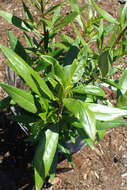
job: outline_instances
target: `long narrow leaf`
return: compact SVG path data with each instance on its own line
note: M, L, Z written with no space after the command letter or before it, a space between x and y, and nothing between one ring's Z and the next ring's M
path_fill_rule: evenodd
M94 0L90 0L92 4L101 16L107 20L108 21L114 24L119 24L115 18L112 17L114 16L112 16L106 11L97 5L97 2L96 4Z
M50 129L48 129L45 133L40 139L39 143L37 147L34 160L35 176L35 182L36 190L40 190L43 184L45 179L49 173L50 169L51 166L55 155L59 136L57 131L54 131Z
M23 1L23 7L25 14L26 12L27 20L28 18L31 22L35 22L34 21L33 17L29 9Z
M6 57L8 58L9 62L6 63L12 68L13 72L14 71L20 76L21 76L30 88L34 90L33 91L39 95L41 95L41 91L43 91L43 93L48 94L46 95L53 99L53 97L54 97L52 93L45 82L36 71L35 71L20 57L14 52L10 49L2 45L0 45L0 48Z
M8 36L11 48L13 49L11 50L14 50L16 54L17 54L25 60L26 60L27 55L24 48L21 43L17 38L12 31L8 31Z
M57 31L58 30L62 28L70 23L80 14L81 14L81 13L87 6L86 5L82 7L79 9L79 12L75 11L74 11L63 17L63 18L60 23L56 23L56 25L54 29L55 30Z
M33 95L30 95L32 94L28 92L17 88L3 83L0 83L0 85L8 94L14 101L15 102L21 107L26 110L30 112L35 113L37 112L37 110L34 99Z
M18 28L22 29L26 31L30 31L28 32L32 31L32 28L28 23L21 19L16 16L15 16L12 14L2 10L0 10L0 16L4 18L9 24L12 24Z
M90 103L89 102L88 107L91 111L95 113L95 116L97 120L108 121L121 117L126 116L127 114L127 110L120 109L106 106L105 105Z
M118 119L116 119L112 121L103 121L103 122L101 121L97 121L96 125L98 130L103 130L113 128L117 128L123 126L127 126L127 121Z

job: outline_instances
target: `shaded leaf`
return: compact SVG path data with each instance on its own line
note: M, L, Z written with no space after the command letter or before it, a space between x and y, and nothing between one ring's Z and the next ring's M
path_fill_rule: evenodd
M69 65L73 63L71 62L73 62L76 57L77 59L77 56L79 52L79 48L78 47L73 45L73 46L70 47L70 49L67 54L64 60L64 65Z
M5 99L0 100L0 110L7 108L10 106L11 97L7 96L9 97L3 98Z
M105 77L108 73L110 69L111 65L110 66L110 61L109 50L105 50L107 51L102 52L99 57L98 64L99 67L101 71L102 77Z

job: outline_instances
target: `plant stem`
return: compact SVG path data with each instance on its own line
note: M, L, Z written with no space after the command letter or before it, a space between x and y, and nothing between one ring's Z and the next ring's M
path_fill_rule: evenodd
M43 20L43 25L44 39L44 50L47 54L48 50L48 43L49 39L48 36L48 32L46 28L45 22ZM41 0L41 9L42 17L44 20L44 7L43 0Z
M127 29L127 25L120 33L118 36L114 45L116 45L120 40L126 31Z

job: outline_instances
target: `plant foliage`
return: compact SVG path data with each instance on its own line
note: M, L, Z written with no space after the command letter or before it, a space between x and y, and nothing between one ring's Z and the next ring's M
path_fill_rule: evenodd
M61 3L49 6L47 1L35 0L37 1L29 0L29 2L36 10L39 16L36 18L27 3L23 2L24 15L26 16L26 19L22 19L16 16L1 10L0 15L11 24L23 31L26 47L20 42L12 31L8 31L8 36L10 44L10 48L0 45L1 50L8 60L7 64L21 79L28 88L25 90L6 84L0 82L0 86L7 92L9 96L0 102L0 108L3 109L10 106L21 108L23 114L12 117L17 121L27 126L29 134L28 140L32 141L36 145L36 149L34 158L35 184L36 190L40 190L45 181L46 177L51 176L55 171L57 158L58 152L63 152L67 155L70 153L66 142L71 141L75 143L77 136L81 136L84 141L91 145L95 145L99 139L105 135L106 129L123 125L127 125L127 122L123 119L127 114L127 70L125 69L119 80L115 81L112 76L119 68L115 67L113 63L123 57L127 52L127 37L126 33L127 27L127 2L124 6L118 19L115 18L97 4L94 0L90 0L87 4L81 7L78 6L77 0L70 0L66 5L70 6L70 12L66 15L61 15L63 3ZM106 95L105 88L111 88L117 95L116 104L112 105ZM75 38L62 32L63 28L70 24L73 29ZM95 9L98 13L96 17L93 16ZM86 18L84 21L84 13Z

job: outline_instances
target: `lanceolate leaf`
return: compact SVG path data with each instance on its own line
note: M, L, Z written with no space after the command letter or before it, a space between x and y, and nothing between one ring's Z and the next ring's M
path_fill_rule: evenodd
M101 88L96 86L90 85L82 86L84 85L80 85L78 86L74 88L73 87L73 92L75 92L81 94L88 94L96 96L103 96L101 97L105 96L105 92L104 92L102 88L101 90Z
M12 14L2 10L0 10L0 16L2 17L7 21L8 21L9 24L12 24L18 28L28 31L32 31L32 27L27 23L23 20L13 15Z
M77 46L73 45L70 47L70 49L67 54L65 58L64 63L65 65L69 65L73 63L71 62L73 62L76 57L77 59L77 56L79 52L79 48Z
M66 81L66 78L63 66L57 63L56 63L53 68L53 69L55 76L56 80L59 81L62 86L64 86Z
M20 42L17 38L12 31L8 31L8 34L10 45L13 51L14 49L15 53L22 57L25 61L27 56L27 55L24 48Z
M103 130L112 128L116 128L122 126L127 126L127 121L120 119L122 120L118 119L116 119L112 121L97 121L96 125L98 130Z
M95 120L95 116L93 112L88 108L87 104L86 104L83 102L82 101L69 98L68 99L64 99L64 104L67 108L68 110L72 112L79 121L82 127L88 135L92 140L95 140L96 133L95 122L96 122Z
M66 65L64 68L66 80L66 84L69 85L73 82L73 78L75 74L75 72L76 72L79 65L79 62L76 60L75 59L71 65Z
M46 83L45 82L36 71L35 71L20 57L14 52L10 49L4 46L0 45L0 47L6 57L8 58L9 62L6 63L12 68L13 72L14 71L20 76L21 76L30 88L34 90L33 91L39 95L41 95L41 91L44 91L42 92L46 94L51 98L53 98L53 94L52 93L49 89Z
M17 88L3 83L0 83L0 85L9 95L14 101L15 102L21 107L26 110L30 112L35 113L37 112L37 109L35 105L34 98L31 94L31 93L28 92Z
M108 21L114 24L119 24L115 18L112 17L114 16L112 16L106 11L97 5L97 2L96 4L94 0L90 0L92 4L101 16L107 20Z
M36 151L34 160L35 176L35 182L36 190L40 190L43 184L45 179L49 173L55 154L58 142L58 138L59 136L57 131L54 131L48 128L44 135L41 137L38 145Z
M127 110L120 109L106 106L105 105L90 103L89 102L88 107L91 111L95 113L95 116L97 120L107 121L115 119L119 117L126 116L127 114Z
M73 82L76 83L80 80L81 80L82 76L84 72L85 59L83 56L83 59L78 62L76 59L74 63L75 65L77 61L77 67L74 73L73 78Z
M63 17L63 19L59 22L61 23L56 23L56 25L54 29L57 30L58 30L62 28L66 25L70 23L87 7L86 5L83 7L79 8L79 9L78 13L77 11L74 11Z
M32 15L29 9L23 1L23 6L25 14L26 14L27 18L28 19L32 22L34 22L33 16Z
M122 10L120 18L121 25L124 26L125 22L126 22L127 12L127 3L126 3Z
M104 77L108 74L109 70L111 67L110 62L110 58L109 51L107 50L101 53L98 61L98 65L101 71L102 77Z

